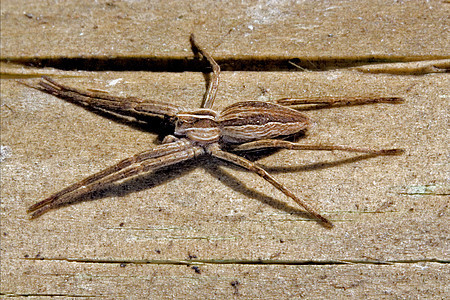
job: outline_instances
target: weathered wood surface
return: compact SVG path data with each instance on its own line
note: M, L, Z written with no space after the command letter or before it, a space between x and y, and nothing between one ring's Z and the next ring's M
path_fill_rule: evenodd
M449 76L442 72L449 68L448 5L445 1L417 2L323 2L260 2L214 4L199 2L139 2L125 1L91 2L69 1L61 2L2 1L2 70L1 283L1 295L127 298L290 298L364 298L443 298L449 294L448 136ZM8 64L4 60L55 57L163 57L169 60L192 56L187 37L194 30L199 40L217 59L294 58L319 61L392 58L405 64L370 65L319 72L223 72L215 108L219 110L239 100L268 100L292 96L392 95L405 97L406 103L395 105L382 104L306 111L317 123L305 141L379 147L401 147L407 151L403 156L370 158L335 152L281 151L257 161L279 180L313 203L336 223L331 231L311 220L288 199L252 173L206 158L127 181L96 196L95 201L86 201L52 211L35 220L28 220L26 207L81 178L159 143L158 128L149 128L107 118L16 83L13 79L51 74L66 83L80 87L105 90L111 93L167 101L191 107L199 107L206 84L202 73L144 72L81 72L31 68Z

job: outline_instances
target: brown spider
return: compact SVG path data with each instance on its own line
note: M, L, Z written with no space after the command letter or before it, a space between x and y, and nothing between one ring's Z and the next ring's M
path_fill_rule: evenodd
M143 101L133 98L111 96L107 94L76 89L59 83L48 77L44 77L37 85L26 85L61 98L86 106L142 119L150 117L159 117L167 119L175 125L174 135L166 136L161 145L127 158L108 168L90 176L70 186L31 206L28 210L33 218L89 192L96 190L108 184L204 155L209 155L234 164L257 174L293 200L325 225L331 227L332 223L273 177L266 171L253 162L231 152L250 151L265 149L316 150L336 150L366 153L374 155L391 155L403 153L401 149L378 150L337 145L317 145L299 144L275 138L286 138L306 131L310 125L310 119L300 112L282 105L318 104L327 105L339 104L348 105L385 102L390 103L402 102L402 99L396 97L364 98L287 98L278 100L273 103L254 101L239 102L229 106L219 113L212 109L218 87L220 67L210 55L196 43L193 34L190 38L194 52L199 53L207 60L213 70L203 104L200 109L190 110L171 104L154 101Z

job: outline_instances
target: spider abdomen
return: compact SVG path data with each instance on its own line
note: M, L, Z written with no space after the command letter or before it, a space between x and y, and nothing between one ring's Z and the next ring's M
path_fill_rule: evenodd
M217 121L221 131L221 137L224 142L229 143L243 143L263 139L267 139L296 134L307 130L310 123L308 117L301 113L295 110L275 104L257 101L248 101L234 104L224 109L219 116Z

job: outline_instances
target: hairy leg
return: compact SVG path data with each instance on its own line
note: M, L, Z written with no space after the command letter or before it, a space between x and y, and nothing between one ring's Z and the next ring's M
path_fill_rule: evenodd
M345 105L358 105L380 103L388 103L395 104L404 102L403 98L397 97L306 97L302 98L284 98L273 101L280 105L285 106L304 105L311 104L336 105L344 106Z
M108 168L90 176L70 186L31 206L28 210L28 213L31 213L33 218L38 216L53 208L69 202L80 195L97 189L110 183L134 176L140 173L147 172L166 166L190 159L203 153L204 151L202 148L194 146L186 140L180 140L175 142L161 145L150 150L139 153L129 158L125 159L114 165Z
M132 97L124 97L112 96L104 93L88 91L79 89L62 84L47 76L43 76L41 80L35 85L21 81L18 82L27 86L55 96L69 101L78 104L89 107L102 109L123 115L130 115L135 117L138 119L152 117L172 117L176 115L176 113L184 109L175 105L162 102L147 100L143 100Z
M309 213L328 227L332 227L333 225L330 221L320 214L311 206L300 199L291 191L279 182L265 170L254 163L244 158L234 154L221 150L217 144L212 144L208 149L211 155L218 158L237 165L255 173L260 176L271 184L276 188L292 199Z
M211 75L211 80L208 87L202 108L212 108L216 95L219 83L220 67L216 62L201 46L197 44L194 34L191 34L190 39L191 43L195 49L197 51L207 60L211 67L213 71Z
M329 151L333 151L337 150L342 151L364 153L376 155L396 155L401 154L405 151L401 149L383 149L379 150L377 149L356 147L341 145L332 145L310 144L300 144L282 140L271 139L267 139L241 144L230 148L234 151L257 151L257 150L274 148L294 150L312 150Z

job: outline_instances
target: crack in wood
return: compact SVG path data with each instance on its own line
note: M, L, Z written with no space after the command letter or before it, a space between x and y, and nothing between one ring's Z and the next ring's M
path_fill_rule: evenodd
M100 56L98 57L17 57L1 58L0 62L17 64L41 68L49 67L64 70L105 71L140 71L163 72L203 72L209 67L206 63L190 56L182 57L149 57L124 56L104 57ZM218 58L217 61L223 71L320 71L371 65L416 62L433 60L446 59L446 56L438 57L434 56L430 57L409 57L401 56L397 57L385 56L338 57L287 57L283 56L259 57L254 56L246 57L235 56L231 58Z
M401 260L267 260L259 259L255 260L219 259L203 259L181 260L145 260L99 259L70 258L32 257L27 257L26 260L64 261L68 262L87 263L116 264L146 264L169 265L196 265L217 264L226 265L230 264L243 265L317 265L321 266L326 265L346 265L357 264L382 265L405 264L432 263L449 264L450 260L434 259Z
M94 295L73 294L55 293L14 293L0 292L0 296L11 297L58 297L79 298L93 298L102 297L104 296Z

